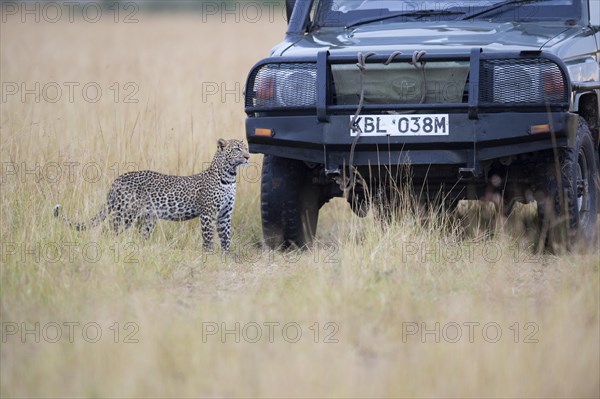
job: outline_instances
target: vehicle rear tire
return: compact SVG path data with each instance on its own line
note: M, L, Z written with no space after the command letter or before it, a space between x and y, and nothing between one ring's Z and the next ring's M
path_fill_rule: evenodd
M598 232L596 227L598 198L598 164L592 137L586 122L583 118L579 118L576 140L574 148L568 149L560 149L557 155L558 166L555 161L549 163L541 178L541 186L538 192L538 219L542 236L545 240L548 249L555 251L565 250L572 250L576 246L593 246Z
M261 187L261 212L263 235L266 245L272 249L286 249L292 247L300 248L311 245L316 232L319 210L323 202L321 198L321 187L312 183L310 170L303 162L271 155L265 155L263 161Z

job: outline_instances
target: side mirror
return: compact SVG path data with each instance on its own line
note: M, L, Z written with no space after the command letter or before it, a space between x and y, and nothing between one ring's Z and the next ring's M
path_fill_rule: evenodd
M294 7L296 0L287 0L285 1L286 15L287 19L288 23L289 23Z

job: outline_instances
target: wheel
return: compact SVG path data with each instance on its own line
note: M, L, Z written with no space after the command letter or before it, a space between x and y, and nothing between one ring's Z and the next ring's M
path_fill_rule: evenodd
M303 162L266 154L263 161L261 187L261 213L263 234L266 245L273 249L286 249L290 247L296 247L300 248L311 245L316 232L319 210L323 202L321 198L321 187L312 183L310 170Z
M550 162L541 179L541 190L538 190L538 218L542 235L546 240L547 246L552 250L564 249L571 250L576 245L594 245L597 232L596 226L598 199L598 164L591 134L587 125L583 118L579 118L576 140L574 148L560 149L554 161Z

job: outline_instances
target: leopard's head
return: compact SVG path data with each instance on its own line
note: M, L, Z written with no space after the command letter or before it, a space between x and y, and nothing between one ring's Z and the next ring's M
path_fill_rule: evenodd
M241 165L247 164L249 159L250 155L247 145L244 141L235 139L227 140L221 138L218 141L218 150L221 154L222 159L227 163L227 165L235 169L237 167Z

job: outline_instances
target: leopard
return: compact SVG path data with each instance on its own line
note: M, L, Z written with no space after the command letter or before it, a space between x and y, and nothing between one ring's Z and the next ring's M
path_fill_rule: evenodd
M63 215L62 219L68 225L78 231L89 229L101 224L108 216L113 231L118 234L135 224L143 238L148 238L154 229L157 220L186 221L199 217L204 251L212 251L215 226L219 237L222 251L229 252L231 242L231 224L235 201L237 171L240 166L248 164L250 154L245 141L234 139L227 140L222 138L217 140L217 149L209 166L199 173L189 176L168 175L148 170L127 172L117 177L112 183L107 195L107 200L98 213L86 222L77 222ZM53 212L55 217L59 218L61 204L56 204Z

